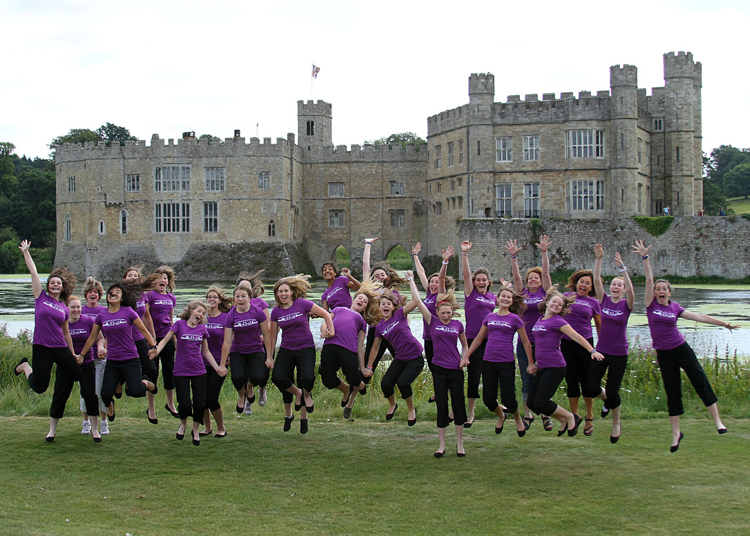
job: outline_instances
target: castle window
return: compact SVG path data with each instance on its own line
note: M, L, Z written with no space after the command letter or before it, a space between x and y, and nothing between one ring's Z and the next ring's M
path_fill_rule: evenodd
M271 220L268 225L268 237L275 237L276 235L276 230L275 221Z
M477 154L478 156L481 155L481 141L479 140L477 140Z
M645 146L646 165L649 166L651 165L650 154L650 143L646 141Z
M155 168L155 180L154 186L156 192L182 191L190 191L190 167L186 166L165 166Z
M405 227L405 210L390 210L390 221L392 227Z
M622 132L620 135L620 148L623 152L625 149L625 142L624 135Z
M441 169L442 160L441 157L442 148L440 145L436 145L438 146L435 146L435 153L434 168L437 169Z
M63 241L68 242L72 242L72 226L71 219L70 215L66 213L64 217L63 226Z
M71 194L75 194L76 192L76 179L73 175L73 177L68 177L68 193Z
M458 207L459 209L463 209L463 198L464 197L460 196L458 198Z
M510 217L512 214L512 185L508 183L504 184L495 184L496 196L496 211L498 217Z
M306 132L307 136L314 136L315 132L315 125L314 121L308 120L306 123Z
M265 171L267 172L260 172L258 176L258 187L261 189L266 189L270 188L270 176L269 172Z
M190 232L190 207L189 203L157 203L155 206L155 233L182 233Z
M448 149L448 166L450 167L454 165L454 143L450 142L452 143L448 143L447 147Z
M120 211L120 233L124 235L127 234L128 228L128 215L127 211L123 209L123 210Z
M203 202L203 229L204 233L211 233L218 232L218 202Z
M458 152L458 163L461 164L463 163L463 152L464 154L463 145L463 140L459 140L458 145L459 143Z
M524 184L524 218L540 218L540 183L531 183L529 184Z
M637 211L640 215L642 208L642 186L643 186L640 182L637 186Z
M654 119L653 122L653 130L656 131L663 131L663 119Z
M676 148L676 162L680 163L680 148L678 145Z
M344 183L328 183L328 197L344 197Z
M140 174L129 174L124 177L126 177L126 191L131 192L135 192L140 191Z
M329 227L344 227L344 210L329 210Z
M460 189L462 186L462 178L458 178L457 180L457 184Z
M500 137L496 139L496 162L512 162L512 138L508 137Z
M604 130L576 130L566 132L566 147L565 145L566 158L604 158Z
M600 211L604 211L604 181L578 180L566 181L566 207L569 212Z
M456 198L454 197L451 198L452 209L455 210L456 208Z
M205 191L225 191L225 181L226 175L225 168L215 167L217 168L205 168Z
M98 227L98 231L100 235L104 235L106 230L104 221L100 220Z
M455 191L456 183L457 182L453 179L451 179L451 191Z
M405 183L402 181L389 181L390 195L404 195L405 189Z
M441 184L439 181L437 184L437 192L438 194L441 193Z
M538 161L540 158L540 136L523 136L523 157L524 161Z
M442 202L437 202L436 205L436 214L437 216L441 216L442 214Z
M642 148L641 150L642 145L642 141L639 137L637 140L637 158L638 164L642 164Z

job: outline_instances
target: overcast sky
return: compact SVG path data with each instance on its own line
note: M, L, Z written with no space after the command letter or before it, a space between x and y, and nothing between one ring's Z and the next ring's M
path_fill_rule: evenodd
M750 28L750 3L746 0L632 0L628 2L510 2L499 0L400 2L297 1L163 0L94 1L0 0L0 43L4 52L0 80L0 140L14 143L18 155L47 157L51 139L74 128L97 128L108 121L125 127L140 139L149 140L155 132L163 138L179 138L184 130L231 138L234 129L241 129L243 137L277 138L296 131L296 100L321 99L333 104L333 142L338 145L358 144L397 132L412 131L426 138L426 117L468 103L467 80L471 72L493 72L498 103L513 95L609 90L609 66L622 63L637 65L639 88L663 87L663 52L689 50L703 65L703 151L725 144L750 148L750 72L743 57ZM321 72L311 88L311 63L320 66Z

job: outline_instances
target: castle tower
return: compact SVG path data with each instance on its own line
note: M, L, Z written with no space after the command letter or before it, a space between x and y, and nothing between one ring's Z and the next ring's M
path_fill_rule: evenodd
M637 212L636 201L636 186L638 175L637 150L638 137L637 130L637 100L638 96L637 69L634 65L615 65L610 68L611 105L610 150L611 173L610 177L611 183L610 208L611 213L614 217L634 214Z
M664 96L665 170L665 205L670 207L671 214L678 216L694 215L702 205L701 180L701 153L700 120L696 128L696 115L700 118L700 94L696 97L695 93L696 85L700 89L700 64L696 64L691 53L682 51L677 53L671 52L664 55L664 66L665 88Z
M493 104L494 100L495 90L494 76L490 73L471 73L469 80L469 90L470 104Z
M309 150L313 146L332 146L332 105L321 100L315 102L309 99L306 103L301 100L297 102L298 110L298 143L305 151Z

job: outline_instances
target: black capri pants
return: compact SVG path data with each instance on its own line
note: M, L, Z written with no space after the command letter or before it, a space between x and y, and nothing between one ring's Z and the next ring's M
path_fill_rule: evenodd
M533 376L527 372L529 361L529 356L527 356L526 351L522 343L519 341L516 348L518 367L522 383L522 398L525 403L528 399L528 395L533 378ZM531 345L532 353L535 352L535 346L532 342Z
M434 354L434 350L433 343L431 339L430 340L424 339L423 341L424 355L429 369L432 373L433 369L432 366L432 362Z
M490 411L494 412L499 405L497 399L499 385L502 404L507 408L510 413L515 413L518 409L518 404L515 393L515 362L497 362L483 361L482 369L483 383L483 401L485 405Z
M231 379L234 386L238 392L242 390L248 382L257 387L264 388L269 380L270 372L266 365L266 352L260 352L244 353L236 352L229 353L229 361L231 364Z
M348 384L357 387L362 381L362 377L359 366L358 354L341 346L333 344L324 344L321 353L321 358L319 370L322 382L327 389L335 389L339 387L342 382L337 374L339 370L342 370Z
M422 355L417 356L419 357L409 360L393 359L381 382L381 389L386 399L395 394L395 387L398 387L401 394L402 399L407 399L413 396L412 384L424 367L424 359Z
M96 392L96 369L94 361L79 366L81 376L79 380L81 395L85 402L87 415L94 417L99 416L99 398ZM70 396L75 381L66 373L65 369L58 366L49 417L59 419L63 417L66 404Z
M178 407L177 407L180 419L184 420L191 416L193 421L198 423L203 424L204 420L203 418L206 407L206 374L194 376L174 376L174 378ZM191 389L192 391L192 402L191 399Z
M485 338L477 349L471 354L469 364L467 368L468 373L467 386L467 398L474 399L479 398L479 386L481 381L482 369L482 365L487 343L487 338ZM474 339L467 339L468 347L473 343Z
M555 393L562 381L566 376L566 367L549 367L551 368L539 369L533 377L532 383L529 394L528 403L529 408L535 413L550 416L557 410L558 406L552 399Z
M396 355L391 345L382 337L377 355L372 367L374 373L386 350L388 350L392 357ZM375 338L376 326L369 326L368 329L365 350L365 364L367 364L369 359L370 354ZM369 384L371 377L362 378L366 384Z
M566 363L566 373L565 377L567 388L567 398L577 398L581 396L582 389L586 384L591 363L592 362L591 353L582 346L572 340L562 339L560 348ZM593 337L586 340L593 346Z
M101 389L101 398L104 405L108 407L111 403L118 384L125 384L125 391L128 396L136 398L145 397L147 390L146 386L142 381L142 372L139 358L123 360L124 361L108 359L105 368L104 376Z
M682 399L680 369L684 370L699 397L707 407L717 402L717 398L709 382L707 377L694 352L687 342L671 350L657 350L657 360L666 392L669 416L678 416L684 413Z
M432 373L435 398L437 409L437 428L446 428L449 424L448 397L450 391L450 395L451 407L453 411L456 426L463 426L467 419L466 405L464 395L464 373L462 369L447 369L433 363Z
M280 348L277 354L272 376L272 381L282 393L284 404L291 404L294 400L294 395L286 390L294 385L294 374L295 368L297 373L297 386L302 389L308 392L312 392L315 380L315 360L316 356L315 347L293 351L284 348Z
M601 381L608 368L607 377L605 387L607 399L604 402L604 407L610 410L615 409L621 405L621 398L619 392L627 365L628 355L612 355L603 353L605 358L602 361L592 360L590 367L586 384L583 393L584 397L595 398L601 393Z
M174 360L175 350L174 337L172 337L161 351L158 357L153 360L156 368L157 376L159 371L159 360L161 360L163 384L166 390L174 390L174 378L173 374L174 368ZM162 337L157 339L157 345L164 338Z
M80 381L81 377L81 369L75 357L70 351L68 347L49 347L37 344L33 344L32 349L32 360L31 364L33 371L28 377L28 383L32 390L39 394L46 392L50 384L52 366L57 363L58 371L64 370L68 377L75 382Z
M141 366L142 374L142 378L150 381L155 384L156 384L158 377L158 370L157 359L150 359L148 354L149 350L148 343L144 338L135 342Z
M212 412L217 411L221 409L221 405L219 401L221 390L225 381L225 377L220 376L212 367L208 366L206 369L206 408Z

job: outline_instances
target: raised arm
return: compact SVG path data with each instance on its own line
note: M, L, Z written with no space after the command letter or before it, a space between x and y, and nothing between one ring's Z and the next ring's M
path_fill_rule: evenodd
M348 278L347 287L352 290L357 291L361 286L361 282L352 276L351 272L349 268L342 268L341 273L344 276Z
M430 312L427 307L421 299L416 284L412 271L408 270L406 273L406 279L409 283L412 296L412 301L415 302L421 313L425 322L428 324L430 323L432 316Z
M645 246L643 241L635 241L637 242L633 246L633 252L641 256L643 262L644 274L646 279L645 286L645 306L648 307L653 300L654 294L654 279L648 253L652 246Z
M465 296L469 296L473 290L473 285L468 255L473 243L467 241L461 242L462 266Z
M520 271L519 263L517 257L522 248L517 246L517 241L513 239L507 241L505 248L510 255L513 280L513 285L515 293L521 293L524 287L524 283Z
M632 311L634 304L634 288L631 280L629 276L627 267L624 264L621 256L619 252L615 254L615 263L617 268L625 283L625 287L627 299L628 308Z
M730 331L734 329L739 329L741 325L734 325L730 323L704 314L696 313L685 310L679 317L689 320L720 326L729 329Z
M595 244L594 248L595 258L595 263L593 276L595 292L600 303L604 300L605 292L601 277L602 260L604 254L602 244Z
M438 274L439 285L438 292L442 294L446 294L446 283L447 269L449 264L450 258L454 255L455 250L451 244L444 250L442 250L442 261L441 268Z
M411 254L414 264L416 272L420 280L422 286L426 293L429 293L429 281L426 275L424 268L421 263L418 255L421 250L421 243L417 242L412 248L412 252Z
M32 290L36 300L42 292L42 286L36 266L29 251L30 241L24 239L18 249L21 249L27 268L30 272L32 283Z
M362 262L363 270L363 280L369 277L371 268L370 262L371 250L371 246L374 241L379 240L376 236L375 238L366 238L365 243L363 255L363 264Z
M549 254L548 250L552 243L548 235L542 235L540 238L540 242L536 244L537 248L542 252L542 287L547 292L552 286L552 282L550 273Z

